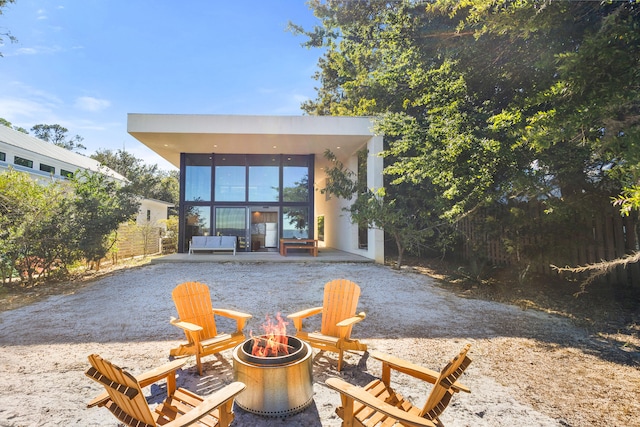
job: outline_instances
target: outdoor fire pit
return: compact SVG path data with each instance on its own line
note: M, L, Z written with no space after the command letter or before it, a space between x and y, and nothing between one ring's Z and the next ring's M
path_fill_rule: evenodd
M312 362L312 350L309 344L293 336L267 334L250 338L233 349L233 367L235 380L246 384L246 390L236 397L235 402L240 408L255 414L271 417L281 417L291 415L302 411L312 403L313 397Z

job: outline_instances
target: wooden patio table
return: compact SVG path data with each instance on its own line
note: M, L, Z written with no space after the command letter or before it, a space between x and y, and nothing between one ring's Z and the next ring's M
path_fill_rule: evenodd
M286 238L281 238L280 241L280 255L286 256L289 249L304 249L309 251L312 256L317 257L318 253L318 239L308 239Z

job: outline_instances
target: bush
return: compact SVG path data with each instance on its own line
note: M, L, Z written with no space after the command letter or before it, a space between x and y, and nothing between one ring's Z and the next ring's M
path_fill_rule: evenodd
M54 272L58 275L65 275L70 267L82 259L96 262L108 252L110 242L108 237L120 224L136 213L139 206L128 190L101 174L77 173L75 178L70 181L35 181L28 174L10 169L0 174L0 269L4 283L18 277L21 283L31 283L41 278L47 278Z

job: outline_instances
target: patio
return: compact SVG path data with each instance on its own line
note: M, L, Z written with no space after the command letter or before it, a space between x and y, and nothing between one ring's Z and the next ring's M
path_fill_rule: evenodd
M285 257L274 251L238 252L234 255L229 252L217 252L213 253L203 252L191 254L185 253L178 253L156 258L152 260L152 264L173 263L224 263L228 262L249 263L320 263L374 263L374 260L346 252L330 248L321 248L318 252L318 257L311 256L307 251L294 252L290 251Z

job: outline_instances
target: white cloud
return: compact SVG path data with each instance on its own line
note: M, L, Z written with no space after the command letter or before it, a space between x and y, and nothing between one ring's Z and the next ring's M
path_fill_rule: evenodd
M111 105L110 101L102 99L91 97L80 97L76 99L75 106L76 108L87 111L95 112L103 110L107 108Z
M97 122L93 120L84 118L85 119L77 119L73 120L70 124L74 129L92 131L110 131L119 128L123 124L120 122L107 121L103 122Z
M56 119L56 112L59 111L63 103L57 96L49 92L35 88L18 81L9 81L0 87L0 111L3 117L11 122L15 125L20 125L25 124L29 127L37 123L46 123Z
M36 101L27 99L11 98L4 98L0 97L0 111L4 112L4 118L12 122L20 122L30 118L34 118L49 114L51 110L48 106L42 104Z
M3 54L7 57L13 56L28 55L49 54L53 54L62 51L62 47L55 45L53 46L42 46L26 47L18 48L13 51L9 51Z
M46 14L46 10L44 9L39 9L37 12L37 20L44 20L48 19L48 16Z
M15 51L15 55L34 55L38 52L36 48L20 48Z

